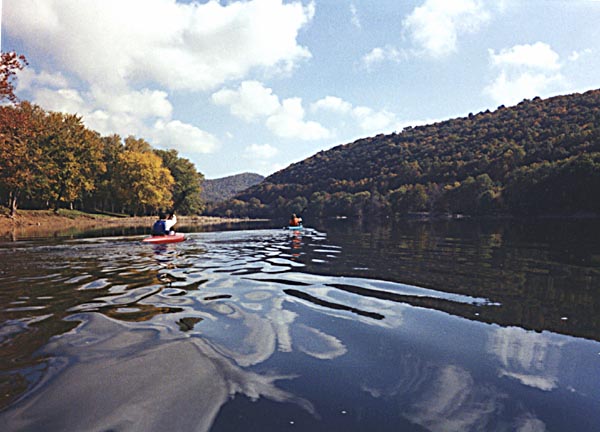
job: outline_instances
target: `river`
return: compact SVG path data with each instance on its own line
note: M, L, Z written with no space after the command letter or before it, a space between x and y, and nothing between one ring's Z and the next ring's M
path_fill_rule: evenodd
M288 231L265 224L224 231L188 232L185 242L158 247L141 243L142 231L81 233L67 237L39 238L0 243L0 429L4 431L446 431L600 431L600 222L596 220L496 221L414 221L368 225L341 220L318 222L303 231Z

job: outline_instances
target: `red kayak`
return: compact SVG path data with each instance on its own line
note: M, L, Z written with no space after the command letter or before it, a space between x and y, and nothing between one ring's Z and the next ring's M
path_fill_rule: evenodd
M147 243L156 244L160 244L175 243L183 241L185 237L183 233L176 233L174 234L165 235L159 236L153 236L143 239L143 242Z

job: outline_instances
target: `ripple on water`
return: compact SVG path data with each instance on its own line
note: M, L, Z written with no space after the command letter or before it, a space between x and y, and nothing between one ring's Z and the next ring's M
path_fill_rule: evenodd
M437 430L520 429L516 419L527 426L552 425L553 411L563 414L581 410L593 421L600 417L589 407L600 401L599 391L583 371L598 372L598 343L545 332L530 332L520 328L491 325L464 318L501 307L484 296L447 293L440 290L335 271L333 263L345 262L347 251L324 234L310 231L297 236L278 229L238 232L195 234L176 247L148 248L124 239L113 244L108 240L73 242L74 251L61 246L34 249L41 267L26 272L20 284L0 289L7 319L0 329L0 343L11 350L24 349L3 373L24 385L9 388L13 404L0 417L24 429L42 429L42 419L52 418L58 428L116 430L138 412L144 412L144 430L209 430L220 422L256 416L261 430L277 430L291 421L307 430L372 430L426 429ZM358 261L344 270L367 270L378 264L370 260L367 266ZM466 247L452 239L443 242L442 248ZM13 270L4 266L1 273L14 281ZM587 430L581 420L577 430ZM575 319L563 320L565 327Z

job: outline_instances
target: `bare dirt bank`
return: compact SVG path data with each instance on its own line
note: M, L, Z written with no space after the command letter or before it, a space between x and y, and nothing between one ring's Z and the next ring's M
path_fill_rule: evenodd
M92 229L130 227L150 227L157 217L116 217L75 212L61 212L57 214L49 210L25 210L20 212L12 219L5 214L0 214L0 238L18 238L55 236L63 232ZM239 219L204 216L178 216L178 222L176 227L217 225L231 223L248 222L250 219Z

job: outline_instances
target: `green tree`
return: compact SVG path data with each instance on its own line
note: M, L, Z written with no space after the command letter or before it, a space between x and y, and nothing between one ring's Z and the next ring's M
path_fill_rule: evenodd
M62 203L67 203L72 207L75 200L83 198L83 194L94 190L96 176L106 170L102 157L102 143L98 134L85 128L82 123L81 117L52 112L46 115L44 131L39 140L39 144L44 157L41 163L43 177L40 192L43 198L53 202L56 212Z
M547 162L537 163L515 170L508 180L503 195L509 209L512 213L534 215L553 214L600 213L600 206L597 196L600 189L600 153L589 153L554 162Z
M287 209L289 214L293 214L294 213L299 215L303 213L306 209L308 205L308 201L305 197L301 196L297 196L288 202Z
M494 185L488 174L481 174L475 178L469 177L462 182L447 191L445 199L447 203L449 211L453 213L461 213L473 215L483 213L484 208L488 210L493 206L490 201L494 196Z
M315 192L311 194L309 201L308 208L309 213L317 217L321 217L325 216L325 211L328 205L330 197L329 193L321 192Z
M115 175L116 174L119 161L119 155L125 150L120 135L113 135L101 138L102 146L103 161L106 167L105 173L99 174L97 181L97 187L93 199L92 209L96 210L99 209L103 211L109 210L113 212L120 207L120 203L116 199L114 191L118 190L118 186Z
M389 195L389 199L391 206L393 212L398 215L404 215L411 212L418 212L427 210L428 196L426 186L419 184L416 185L405 185L392 191Z
M257 198L253 197L248 202L249 207L248 212L248 216L253 217L259 216L263 213L265 209L265 205Z
M168 168L174 179L174 183L172 191L173 203L173 209L185 214L197 214L203 211L204 205L201 199L201 194L202 190L201 185L204 179L203 175L197 171L194 165L190 160L179 157L177 150L155 150L155 153L161 157L164 166Z

